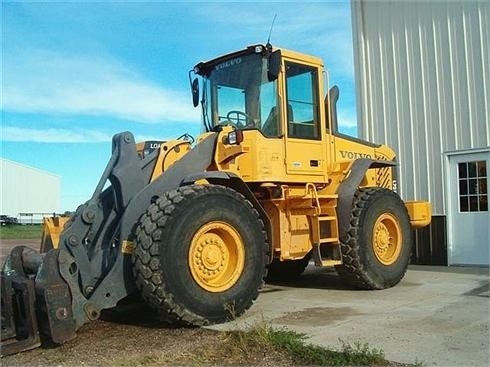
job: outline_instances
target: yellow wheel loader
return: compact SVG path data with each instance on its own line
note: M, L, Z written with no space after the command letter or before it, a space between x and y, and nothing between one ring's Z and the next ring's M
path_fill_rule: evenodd
M120 300L136 292L163 319L177 324L202 325L224 322L243 313L251 306L266 278L286 280L299 276L311 259L316 266L334 266L345 281L359 288L382 289L396 285L405 274L412 246L411 230L429 224L431 216L430 203L419 201L403 202L395 192L396 160L392 149L340 134L337 130L336 104L339 94L337 86L329 90L327 77L321 59L268 45L257 45L196 65L189 74L194 106L201 105L204 131L194 143L187 135L173 141L135 143L132 133L124 132L113 136L112 155L92 196L66 223L53 221L47 225L41 254L22 246L14 248L4 264L1 276L2 308L1 352L5 355L36 347L44 337L60 344L71 339L82 325L99 317L102 310L115 307Z

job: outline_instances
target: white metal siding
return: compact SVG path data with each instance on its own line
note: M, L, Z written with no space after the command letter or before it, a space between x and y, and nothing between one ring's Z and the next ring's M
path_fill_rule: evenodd
M444 152L490 146L490 1L456 1L452 2L418 1L352 1L354 48L354 59L356 68L357 106L361 138L387 144L396 150L399 163L399 188L403 198L429 199L433 204L433 214L445 214L444 195Z
M16 163L5 159L1 159L1 203L0 208L1 214L17 217L19 213L51 213L60 211L60 182L61 180L59 176L43 171Z

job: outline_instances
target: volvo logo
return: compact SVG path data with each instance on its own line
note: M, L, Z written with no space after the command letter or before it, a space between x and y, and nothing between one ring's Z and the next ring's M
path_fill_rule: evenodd
M371 155L366 153L362 153L347 151L342 151L341 149L340 153L342 158L352 159L365 158L372 158L372 156Z
M216 65L215 70L219 70L233 66L240 64L242 62L242 58L235 58Z

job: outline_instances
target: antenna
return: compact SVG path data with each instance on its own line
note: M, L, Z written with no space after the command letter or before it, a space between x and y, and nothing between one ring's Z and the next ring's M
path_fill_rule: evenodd
M277 15L277 12L274 16L270 29L267 41L267 46L271 46L270 41L271 35L273 28Z

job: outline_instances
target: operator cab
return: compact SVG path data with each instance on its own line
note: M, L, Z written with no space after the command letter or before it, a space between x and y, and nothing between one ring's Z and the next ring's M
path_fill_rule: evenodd
M242 130L245 138L250 142L254 140L253 146L260 147L260 153L255 159L262 159L248 176L243 168L240 173L244 178L260 181L281 177L283 181L297 181L324 182L327 178L326 174L327 150L325 142L327 136L321 133L327 128L322 122L326 120L322 95L323 87L323 65L321 59L285 49L274 48L268 44L250 46L243 50L220 57L210 61L197 64L192 71L202 77L202 92L199 96L199 84L196 79L191 83L195 107L201 98L203 125L206 131L220 131L223 126L232 126L237 130ZM248 158L244 157L240 158L241 167L249 165L244 161L254 159L249 153Z
M278 93L277 78L280 67L280 51L272 52L271 46L251 46L244 50L204 63L200 63L192 70L203 78L202 103L204 128L208 131L218 130L220 126L231 125L240 130L255 129L260 130L265 137L276 137L280 135L279 123L277 107L278 103Z
M245 49L210 61L197 64L192 71L203 77L201 102L203 110L203 120L206 131L213 131L224 125L231 125L240 130L257 129L266 137L272 138L286 135L290 138L321 139L321 110L323 106L321 92L324 86L320 77L323 69L322 61L318 58L282 49L273 50L272 45L252 45ZM198 105L199 91L197 80L193 81L192 86L194 97L194 106ZM282 66L284 71L284 79L278 78ZM281 126L281 120L287 121L287 126Z

